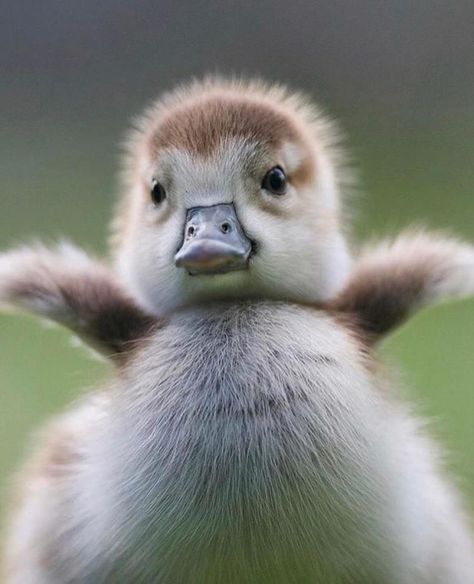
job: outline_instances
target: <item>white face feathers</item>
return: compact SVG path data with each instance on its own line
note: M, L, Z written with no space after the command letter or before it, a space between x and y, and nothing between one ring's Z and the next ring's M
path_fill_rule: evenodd
M339 161L332 143L335 139L328 122L302 100L279 89L251 84L205 82L167 96L148 110L130 140L128 149L125 197L118 220L114 248L118 269L125 283L146 309L156 314L162 314L182 305L209 300L256 297L319 303L335 294L348 276L350 261L341 227ZM229 227L239 228L246 238L241 251L250 249L247 257L235 259L240 252L228 247L229 237L211 235L212 229L227 228L224 214L220 224L212 225L200 215L191 226L194 209L222 206L232 207ZM176 254L187 237L194 237L184 264L176 265ZM194 267L204 265L205 269L190 269L189 260Z

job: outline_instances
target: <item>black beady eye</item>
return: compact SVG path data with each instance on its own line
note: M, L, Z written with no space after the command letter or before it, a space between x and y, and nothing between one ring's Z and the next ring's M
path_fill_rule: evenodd
M287 187L287 181L286 176L282 168L277 166L268 171L264 178L262 182L262 188L275 195L284 195L286 191Z
M166 192L162 184L158 182L154 182L151 193L151 197L154 204L157 205L163 202L163 201L166 197Z

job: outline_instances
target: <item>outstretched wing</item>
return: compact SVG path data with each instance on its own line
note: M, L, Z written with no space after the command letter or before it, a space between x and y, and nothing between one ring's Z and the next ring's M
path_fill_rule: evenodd
M373 343L402 323L418 309L436 302L474 295L474 246L456 239L428 233L419 230L405 233L392 240L387 240L365 250L355 263L351 276L342 291L328 304L331 310L353 315L362 329Z
M115 275L110 269L81 250L66 242L53 249L49 249L41 245L19 248L0 255L0 304L6 307L15 308L34 313L67 326L109 358L120 361L133 344L158 324L157 319L145 313L122 288Z

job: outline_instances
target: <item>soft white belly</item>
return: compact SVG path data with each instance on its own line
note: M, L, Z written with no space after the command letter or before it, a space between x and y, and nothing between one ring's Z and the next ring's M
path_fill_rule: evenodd
M328 318L312 310L273 304L182 312L146 349L142 363L130 371L113 421L107 478L116 504L106 531L124 534L123 560L130 564L135 554L148 557L144 565L162 582L182 582L192 573L192 582L380 582L387 568L378 560L393 543L386 517L387 478L384 467L384 405L371 384L370 376L354 342Z
M77 532L76 549L88 547L90 559L86 582L156 582L160 584L262 584L271 583L372 584L437 582L427 575L432 527L425 522L450 498L432 468L428 443L418 439L414 421L378 387L371 367L348 332L329 317L314 310L274 303L257 303L231 307L222 306L178 313L148 344L137 361L124 374L102 422L99 436L91 436L91 461L84 472L87 485L84 499L90 507L89 519ZM438 582L458 582L449 575ZM437 496L431 501L433 487Z

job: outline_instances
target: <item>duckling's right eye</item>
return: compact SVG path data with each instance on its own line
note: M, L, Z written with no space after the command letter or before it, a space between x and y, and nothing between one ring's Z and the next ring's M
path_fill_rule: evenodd
M151 193L151 197L154 204L157 205L163 202L166 197L166 192L162 184L158 182L154 182Z

